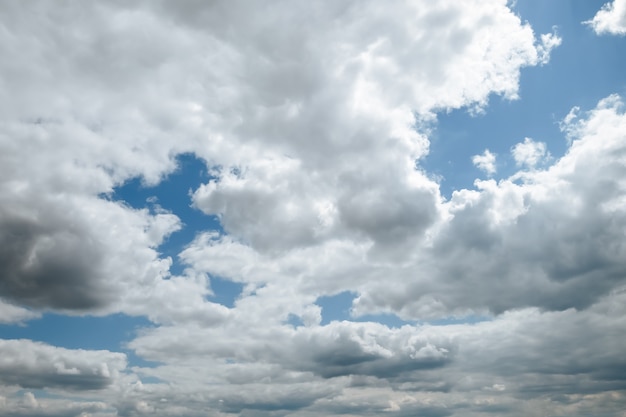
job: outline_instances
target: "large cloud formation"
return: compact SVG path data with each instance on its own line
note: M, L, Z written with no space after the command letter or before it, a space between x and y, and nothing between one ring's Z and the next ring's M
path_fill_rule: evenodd
M69 315L122 313L148 317L155 325L141 330L127 347L156 366L128 366L124 353L72 350L26 340L0 340L0 413L11 416L227 416L414 415L437 416L623 415L626 363L621 349L625 325L626 229L626 116L619 95L608 96L591 109L573 109L560 126L570 145L563 157L552 160L545 144L527 137L510 151L519 171L504 179L477 180L474 187L443 198L437 181L422 168L438 112L465 107L475 114L486 110L491 94L515 100L523 67L548 64L551 50L562 42L556 34L538 35L507 7L507 1L399 1L391 7L378 1L333 2L278 1L263 5L241 1L54 4L50 2L0 3L0 210L0 323L21 323L51 311ZM206 164L212 179L195 187L187 203L219 220L223 230L201 230L178 256L187 269L180 276L170 273L172 260L158 253L160 244L184 225L177 215L151 203L141 210L114 199L115 188L136 177L149 187L166 180L182 153L192 153ZM349 320L324 323L319 297L354 293ZM214 276L243 285L232 308L208 300ZM356 319L391 313L409 322L400 328ZM476 163L495 176L495 155L486 152ZM464 317L460 324L436 326L427 321ZM604 13L621 7L619 0Z

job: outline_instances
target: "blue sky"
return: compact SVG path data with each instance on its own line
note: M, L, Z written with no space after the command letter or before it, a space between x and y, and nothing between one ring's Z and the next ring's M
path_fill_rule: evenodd
M378 415L401 416L622 416L626 402L623 358L626 275L626 113L626 1L479 0L467 2L274 2L264 8L250 2L93 4L9 3L0 6L0 46L8 58L0 67L0 359L0 414L10 416L357 416Z

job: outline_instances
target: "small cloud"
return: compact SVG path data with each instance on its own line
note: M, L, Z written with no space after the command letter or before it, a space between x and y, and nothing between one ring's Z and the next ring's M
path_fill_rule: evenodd
M626 35L626 0L614 0L613 2L607 3L599 10L592 20L582 22L591 26L597 35L601 34Z
M537 47L538 56L538 60L541 65L544 65L548 63L550 59L550 55L553 49L561 45L562 41L562 37L561 39L556 32L556 28L553 28L554 32L541 35L541 43Z
M475 166L490 176L496 173L496 154L491 153L487 148L482 155L475 155L472 157L472 161Z
M568 126L574 123L575 120L579 117L580 109L578 106L574 106L568 113L565 117L560 125L561 131L566 131L567 127Z
M524 142L516 144L511 150L511 152L515 160L517 166L526 166L530 168L533 168L542 162L550 158L550 153L547 151L546 144L542 142L536 142L529 138L525 138Z
M32 392L28 391L23 394L23 403L26 408L38 408L39 404L35 396Z

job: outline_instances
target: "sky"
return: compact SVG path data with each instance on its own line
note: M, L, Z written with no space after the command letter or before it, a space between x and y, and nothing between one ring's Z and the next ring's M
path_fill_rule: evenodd
M141 416L280 417L356 416L423 417L626 417L626 0L464 0L214 1L48 2L0 2L0 415L10 417L137 417Z

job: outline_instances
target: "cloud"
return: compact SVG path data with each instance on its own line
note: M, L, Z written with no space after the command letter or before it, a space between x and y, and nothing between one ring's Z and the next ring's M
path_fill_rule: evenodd
M133 210L119 204L93 197L68 195L62 200L53 195L14 196L14 201L6 201L9 197L3 197L6 203L0 213L1 265L0 294L9 300L39 309L54 308L62 310L89 311L105 310L122 298L126 285L138 279L154 279L167 274L168 261L159 259L155 249L165 235L178 228L178 218L169 214L152 215L146 211ZM113 229L108 225L117 224Z
M246 321L228 325L229 330L181 327L160 327L145 333L129 345L141 355L148 358L167 361L170 365L140 371L168 381L188 395L203 395L204 403L228 412L294 410L309 409L313 412L325 412L317 405L322 401L331 400L351 385L354 377L369 378L380 381L415 372L419 374L441 369L451 362L453 345L444 337L422 337L418 331L409 328L392 330L380 324L366 323L334 322L329 326L292 329L282 326L252 326ZM197 391L200 381L206 381L207 374L197 372L199 365L204 369L212 369L210 378L215 387L211 393L202 394ZM173 396L167 392L159 394L178 402L182 393ZM202 343L212 339L216 343ZM341 406L337 406L336 412L341 412Z
M454 346L446 338L428 340L415 335L411 329L390 329L381 324L369 323L334 322L326 326L299 327L295 330L284 326L268 326L254 330L247 321L235 321L228 326L239 341L237 348L233 349L234 339L223 336L223 329L219 328L181 327L161 327L146 331L128 345L144 357L157 361L185 363L200 356L210 359L230 359L236 363L262 363L275 364L287 369L300 372L310 372L323 378L353 375L368 375L382 378L422 369L433 369L446 365L454 355ZM209 345L192 344L188 338L213 339L221 335L221 340ZM258 345L256 340L267 340L263 345ZM267 333L272 334L272 338L268 339Z
M108 199L115 187L139 175L145 184L155 184L175 168L175 155L185 150L184 140L167 141L167 107L173 103L165 99L162 106L148 106L152 80L159 77L154 70L149 77L143 69L164 64L167 54L182 45L173 32L156 42L147 42L136 29L132 19L159 34L157 20L148 13L138 11L131 20L116 19L126 12L114 6L50 9L42 2L24 7L2 5L7 30L0 43L12 58L0 66L3 76L13 81L2 85L2 96L15 98L1 101L2 115L0 122L0 205L1 266L0 297L13 304L29 306L33 311L54 310L76 314L124 311L131 298L133 310L146 303L146 288L156 286L167 275L171 261L160 257L156 249L168 235L182 226L175 215L159 211L137 210ZM74 29L63 33L56 29L67 23Z
M417 263L420 269L402 269L393 285L367 285L357 299L355 309L360 314L379 310L401 313L401 317L416 318L433 315L461 314L486 308L495 313L526 306L535 306L550 309L585 308L602 296L623 285L624 257L620 234L614 227L624 221L623 198L623 163L621 153L626 144L621 133L626 120L619 97L612 96L604 100L584 118L569 125L569 134L573 141L570 150L552 166L544 170L521 172L509 180L477 182L478 191L463 190L455 193L450 201L444 204L450 216L440 226ZM395 276L384 269L380 273L389 276Z
M529 138L525 138L524 142L516 144L511 150L517 166L525 166L529 168L533 168L550 157L548 150L547 152L546 144L542 142L536 142Z
M156 248L181 225L175 214L137 210L107 199L116 186L139 176L146 185L156 185L176 168L176 155L187 151L206 161L215 178L195 191L192 203L205 213L218 216L226 232L263 253L275 253L337 239L366 239L374 244L371 257L406 259L407 250L438 217L439 186L415 168L415 162L427 153L428 139L414 127L432 122L435 110L486 104L490 93L515 98L520 68L537 64L544 58L532 31L499 0L490 5L449 2L382 8L374 2L324 6L300 2L258 11L242 4L220 3L195 8L161 3L139 6L117 4L50 9L44 2L21 7L2 5L7 29L0 43L7 56L0 70L11 82L2 85L1 115L0 136L2 207L0 225L3 235L1 298L39 310L104 313L118 311L151 316L161 302L146 295L164 294L171 260L160 258ZM201 294L206 293L206 281L192 274L177 281ZM288 28L275 20L292 22Z
M390 8L373 1L319 3L292 1L261 6L240 2L51 5L47 3L2 4L1 75L11 83L0 83L0 316L6 322L22 322L50 310L73 315L121 313L148 317L156 326L143 329L125 348L158 365L128 367L123 353L66 349L26 340L0 340L0 409L4 415L185 416L266 415L483 415L487 413L577 415L592 409L613 413L624 402L621 347L624 275L624 116L619 96L610 96L586 114L571 113L561 126L572 143L567 153L548 167L546 146L528 139L511 150L520 170L509 178L480 181L445 200L436 181L421 167L437 112L460 108L485 109L493 94L515 100L523 67L545 64L561 39L555 34L538 35L500 0L484 1L401 2ZM183 226L178 216L151 205L140 210L113 200L115 188L136 177L147 187L168 179L180 153L191 153L205 162L212 178L194 189L189 203L204 213L217 216L225 231L201 230L178 256L186 269L179 277L170 274L172 260L158 253L160 244ZM396 328L370 322L337 321L321 326L324 312L315 300L347 291L357 294L348 318L388 312L415 323ZM242 284L232 308L208 301L213 277ZM483 317L479 323L433 326L429 319ZM487 150L475 163L494 176L495 155ZM42 398L39 388L56 398Z
M333 322L327 326L313 328L308 331L303 329L294 336L295 351L302 352L305 345L308 351L306 355L298 355L294 365L311 371L325 378L347 375L367 375L385 378L416 370L438 368L446 365L454 355L453 347L449 341L443 340L437 342L420 339L408 329L393 331L384 326L371 323L355 324L348 322ZM297 347L301 344L302 348Z
M614 0L603 5L602 9L594 16L592 20L583 22L590 25L597 34L626 35L626 1L622 0Z
M20 324L28 320L33 319L38 317L40 315L28 309L9 304L0 300L0 324L11 324L15 323Z
M72 350L60 348L28 340L0 340L0 380L3 384L14 385L29 389L54 388L60 388L74 390L95 390L102 389L111 384L126 367L126 358L124 354L105 351Z
M427 138L413 127L432 119L434 109L485 104L491 92L515 97L519 67L537 64L539 59L532 32L498 2L489 8L476 4L470 10L449 1L437 6L403 4L397 8L382 9L374 4L351 4L343 9L280 9L292 21L299 21L302 12L310 18L298 34L307 38L301 49L289 52L293 66L283 66L280 61L256 62L256 57L266 54L267 43L256 41L249 46L255 53L240 57L246 67L262 69L239 80L255 97L231 98L246 103L242 110L247 123L228 132L228 140L255 139L242 141L236 159L224 162L215 179L199 188L194 195L194 204L206 213L218 215L227 232L262 252L275 252L297 247L311 246L338 237L371 239L375 244L374 252L381 256L403 256L398 249L410 244L437 218L436 203L439 198L437 185L415 169L415 161L427 154ZM285 91L279 104L275 103L277 90L267 91L269 83L262 77L289 79L297 85L312 86L306 93ZM262 39L277 36L272 48L286 47L277 26L267 25L260 19L235 36L243 38L263 26ZM332 13L338 26L328 25ZM410 16L412 24L397 26ZM482 66L484 59L493 62L493 67ZM186 14L179 19L194 19Z
M540 35L541 43L537 46L538 54L538 62L542 65L549 63L550 58L552 50L557 47L560 46L562 42L562 38L558 36L556 32L554 33L550 33Z
M497 168L496 167L496 154L491 153L487 148L482 155L474 155L472 158L472 163L481 170L490 176L496 173Z

